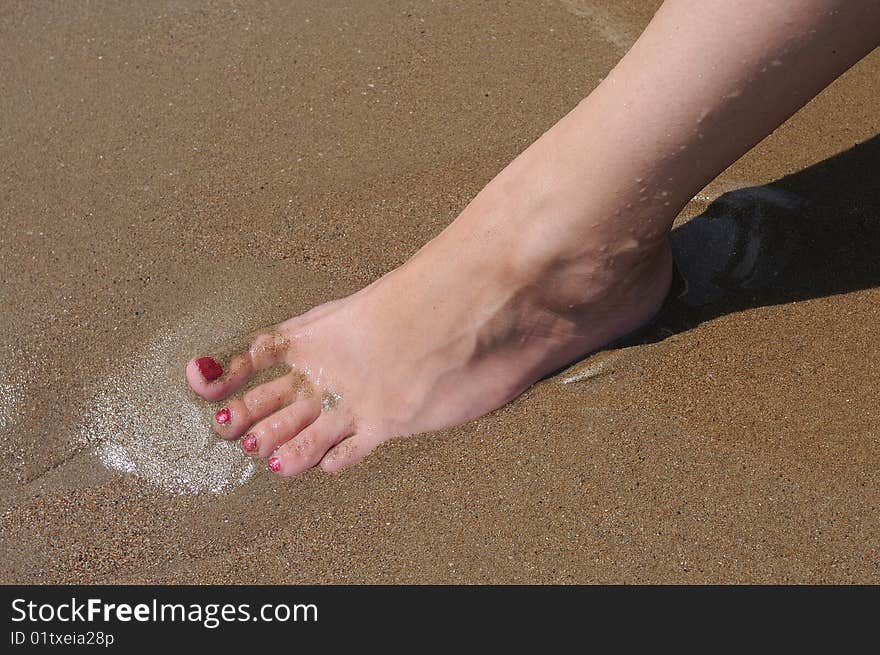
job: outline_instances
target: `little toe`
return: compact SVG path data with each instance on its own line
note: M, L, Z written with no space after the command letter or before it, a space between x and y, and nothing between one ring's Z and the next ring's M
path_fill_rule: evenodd
M268 416L251 428L242 440L242 448L248 453L256 457L265 458L312 423L321 413L320 400L313 396L306 398L300 399Z
M300 389L299 384L301 377L291 373L261 385L249 391L240 399L231 399L214 415L213 428L218 435L226 439L234 439L239 437L252 425L294 401Z
M327 473L333 473L353 465L368 455L380 441L367 434L354 434L338 443L326 453L320 461L320 468Z
M289 347L289 340L277 333L265 333L254 338L248 350L231 357L225 370L221 364L213 357L207 356L191 359L186 366L186 374L187 380L193 390L204 399L214 401L225 398L243 386L253 373L282 362Z
M281 476L295 476L316 465L332 447L353 433L353 421L347 413L338 411L322 414L322 415L297 435L278 448L268 462L269 469Z

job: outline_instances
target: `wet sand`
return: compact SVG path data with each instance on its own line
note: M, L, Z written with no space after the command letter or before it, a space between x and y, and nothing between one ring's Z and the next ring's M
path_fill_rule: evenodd
M639 341L594 355L540 383L512 404L465 427L390 443L349 472L279 481L209 435L207 408L186 390L182 373L186 359L217 344L228 349L249 332L355 290L400 262L448 223L485 182L599 82L647 22L658 2L550 1L505 3L384 2L134 3L4 3L0 13L0 264L3 273L0 362L0 583L488 582L880 582L880 455L876 329L880 313L880 195L875 178L880 162L880 56L869 56L701 193L682 213L674 241L689 288Z

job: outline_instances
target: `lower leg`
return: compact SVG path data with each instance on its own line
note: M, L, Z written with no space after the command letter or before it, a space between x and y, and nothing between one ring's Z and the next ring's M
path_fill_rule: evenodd
M485 234L525 249L528 260L595 259L600 253L579 251L595 235L598 243L639 244L649 251L660 246L680 209L703 187L880 42L880 5L842 0L784 0L772 3L756 0L741 2L667 0L635 45L598 88L503 171L477 199ZM521 208L498 209L505 198L514 198ZM623 258L627 269L633 258Z

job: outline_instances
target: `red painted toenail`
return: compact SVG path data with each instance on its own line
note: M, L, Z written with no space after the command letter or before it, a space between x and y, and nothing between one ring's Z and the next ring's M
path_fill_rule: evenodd
M273 457L268 460L267 465L269 469L274 472L278 472L281 468L281 462L277 457Z
M221 425L226 424L231 418L231 414L230 410L226 408L223 408L216 412L214 417L216 422Z
M256 449L257 445L257 437L252 433L248 433L242 440L242 447L244 451L248 453L252 452Z
M211 357L203 357L196 360L195 362L204 379L208 382L212 382L218 378L223 374L223 370L219 363Z

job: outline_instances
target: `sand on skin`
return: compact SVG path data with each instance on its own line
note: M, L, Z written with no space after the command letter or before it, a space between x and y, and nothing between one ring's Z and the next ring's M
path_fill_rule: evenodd
M244 476L235 454L222 454L227 473L212 485L192 467L211 449L199 419L211 413L176 383L183 363L215 334L223 350L253 331L358 288L398 263L448 223L486 181L600 81L659 3L565 1L489 5L418 2L145 3L126 6L11 2L0 9L0 266L2 270L0 397L0 532L1 582L880 582L880 462L876 330L880 293L877 169L880 57L871 55L717 180L686 208L678 223L729 236L711 200L730 190L729 207L753 207L735 188L766 185L804 200L797 213L775 204L742 210L755 219L749 238L792 241L791 249L759 248L760 258L785 251L785 262L760 263L754 276L731 267L714 276L711 304L671 308L645 340L597 355L541 383L506 408L460 428L388 444L354 470L331 478L314 471L294 481L278 481L261 470ZM157 485L104 467L99 447L109 440L137 452L142 477L158 466ZM130 376L149 376L167 404Z

